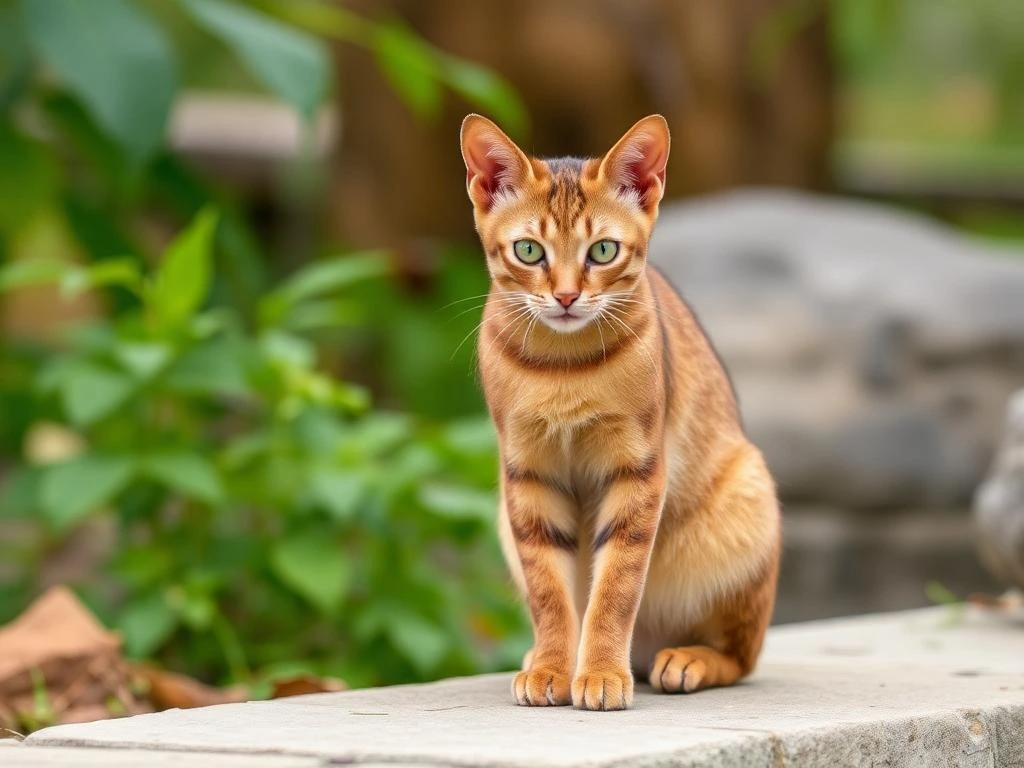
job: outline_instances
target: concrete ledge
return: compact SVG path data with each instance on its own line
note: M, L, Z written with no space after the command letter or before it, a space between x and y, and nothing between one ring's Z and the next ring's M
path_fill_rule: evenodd
M53 727L32 735L21 749L4 751L3 766L39 766L59 763L19 762L45 747L67 749L62 765L95 765L80 761L75 747L171 751L184 759L204 753L203 766L210 753L253 758L252 768L276 768L266 755L295 757L281 767L359 762L437 766L634 766L805 766L888 765L1024 766L1024 622L971 612L958 619L945 608L773 628L758 674L742 686L685 696L662 696L641 685L632 710L616 713L589 713L566 708L517 708L510 702L509 675L491 675L434 683L173 711L118 720Z

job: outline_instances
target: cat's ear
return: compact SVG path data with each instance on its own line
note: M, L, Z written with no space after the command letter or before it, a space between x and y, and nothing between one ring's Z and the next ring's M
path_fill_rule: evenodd
M670 144L670 137L667 122L663 116L655 114L642 119L629 129L602 160L599 169L599 177L614 188L620 196L635 201L639 207L648 212L653 212L663 195Z
M496 200L505 195L515 196L517 189L533 177L531 162L518 146L491 121L479 115L470 114L463 121L461 132L461 148L467 171L467 191L473 204L485 211L492 209Z

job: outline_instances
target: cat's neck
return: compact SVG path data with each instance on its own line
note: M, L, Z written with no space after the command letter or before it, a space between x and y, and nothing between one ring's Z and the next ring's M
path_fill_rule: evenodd
M617 300L597 318L579 331L568 333L555 331L540 321L529 316L507 319L509 313L500 311L501 303L493 291L489 300L482 328L482 345L489 351L494 348L527 364L548 365L572 365L576 363L596 363L607 359L636 339L638 333L656 318L656 309L652 290L646 273L632 293Z

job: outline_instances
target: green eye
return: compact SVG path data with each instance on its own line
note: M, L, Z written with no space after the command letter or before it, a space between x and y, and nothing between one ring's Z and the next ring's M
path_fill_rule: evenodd
M612 261L618 253L619 249L619 243L612 240L601 240L590 246L588 253L588 258L592 261L599 264L606 264Z
M513 246L516 257L525 264L535 264L541 261L545 256L543 247L538 242L528 239L515 241Z

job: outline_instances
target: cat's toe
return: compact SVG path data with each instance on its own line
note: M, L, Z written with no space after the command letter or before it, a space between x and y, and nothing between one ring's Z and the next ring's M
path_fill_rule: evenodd
M649 680L654 689L667 693L690 693L700 688L707 671L705 662L693 654L683 649L669 648L661 650L655 657Z
M512 687L513 698L519 706L556 706L567 705L571 703L571 696L569 675L549 669L541 668L532 668L516 674L513 680Z
M628 669L622 670L585 671L578 674L572 684L572 702L578 709L595 710L619 710L628 708L632 702L633 690L633 676Z

